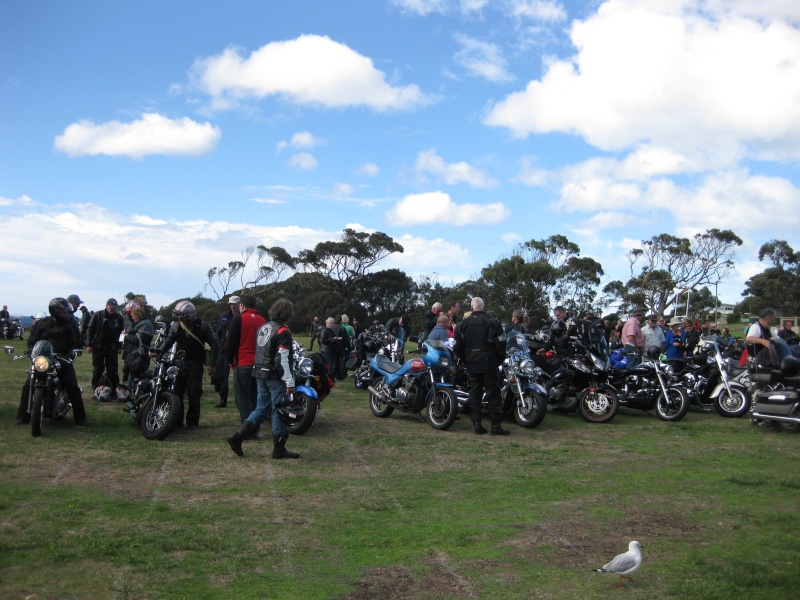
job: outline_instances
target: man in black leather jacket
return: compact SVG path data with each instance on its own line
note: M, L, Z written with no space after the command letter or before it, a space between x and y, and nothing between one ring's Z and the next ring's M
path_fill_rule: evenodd
M124 319L117 311L118 304L115 298L110 298L107 302L105 310L95 312L90 321L87 329L85 343L92 358L93 369L92 380L92 391L98 387L103 373L106 373L111 384L111 398L116 398L116 391L120 381L118 362L118 355L122 349L120 336L124 329Z
M464 363L468 371L469 383L469 403L474 432L479 435L487 432L481 422L481 404L484 390L486 394L490 418L492 423L490 433L494 435L507 435L511 432L502 427L503 414L500 393L498 368L505 357L505 337L499 320L486 315L484 301L476 296L471 302L472 314L456 326L454 352Z

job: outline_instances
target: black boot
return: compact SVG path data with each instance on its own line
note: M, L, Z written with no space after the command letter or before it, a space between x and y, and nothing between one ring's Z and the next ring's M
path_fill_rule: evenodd
M252 422L245 420L240 429L228 436L227 440L233 452L239 456L243 456L242 442L244 438L248 436L257 430L257 426L252 423Z
M295 452L290 451L285 448L285 445L288 439L288 435L284 435L282 436L273 436L273 444L274 446L272 454L273 459L295 458L299 458L300 454Z
M493 421L490 431L490 435L499 435L506 436L510 434L510 430L504 429L502 426L500 421Z
M227 404L227 398L220 398L220 399L219 403L215 405L215 408L226 408Z
M482 424L480 420L473 420L473 426L474 432L475 434L480 435L487 433L487 432L486 428L482 426Z

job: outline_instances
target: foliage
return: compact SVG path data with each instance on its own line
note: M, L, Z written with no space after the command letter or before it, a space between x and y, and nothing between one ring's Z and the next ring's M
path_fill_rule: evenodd
M750 313L758 313L762 308L773 307L780 315L800 315L800 252L794 251L790 245L784 240L771 240L760 247L759 254L759 261L767 259L773 264L763 272L752 277L746 282L744 291L745 301Z
M224 300L230 291L236 290L239 294L266 295L269 291L284 275L289 270L295 268L296 260L284 249L277 246L268 248L263 245L246 247L241 253L241 260L229 262L226 266L212 267L207 273L208 280L205 288L211 289L218 300ZM231 288L235 284L237 288Z

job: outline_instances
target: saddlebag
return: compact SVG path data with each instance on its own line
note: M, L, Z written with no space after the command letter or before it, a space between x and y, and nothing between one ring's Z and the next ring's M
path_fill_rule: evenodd
M785 390L761 391L756 394L753 400L754 405L753 409L754 413L762 413L781 416L788 416L796 412L795 408L800 402L800 392L793 389L787 389Z

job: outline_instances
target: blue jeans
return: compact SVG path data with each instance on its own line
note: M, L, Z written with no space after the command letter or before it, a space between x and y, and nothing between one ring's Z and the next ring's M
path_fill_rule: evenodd
M257 406L247 418L246 420L259 427L267 418L271 418L272 430L272 435L277 437L288 435L288 430L286 426L279 418L278 412L275 408L276 404L280 404L285 400L286 394L286 386L283 380L272 378L268 379L262 378L256 378L257 384Z

